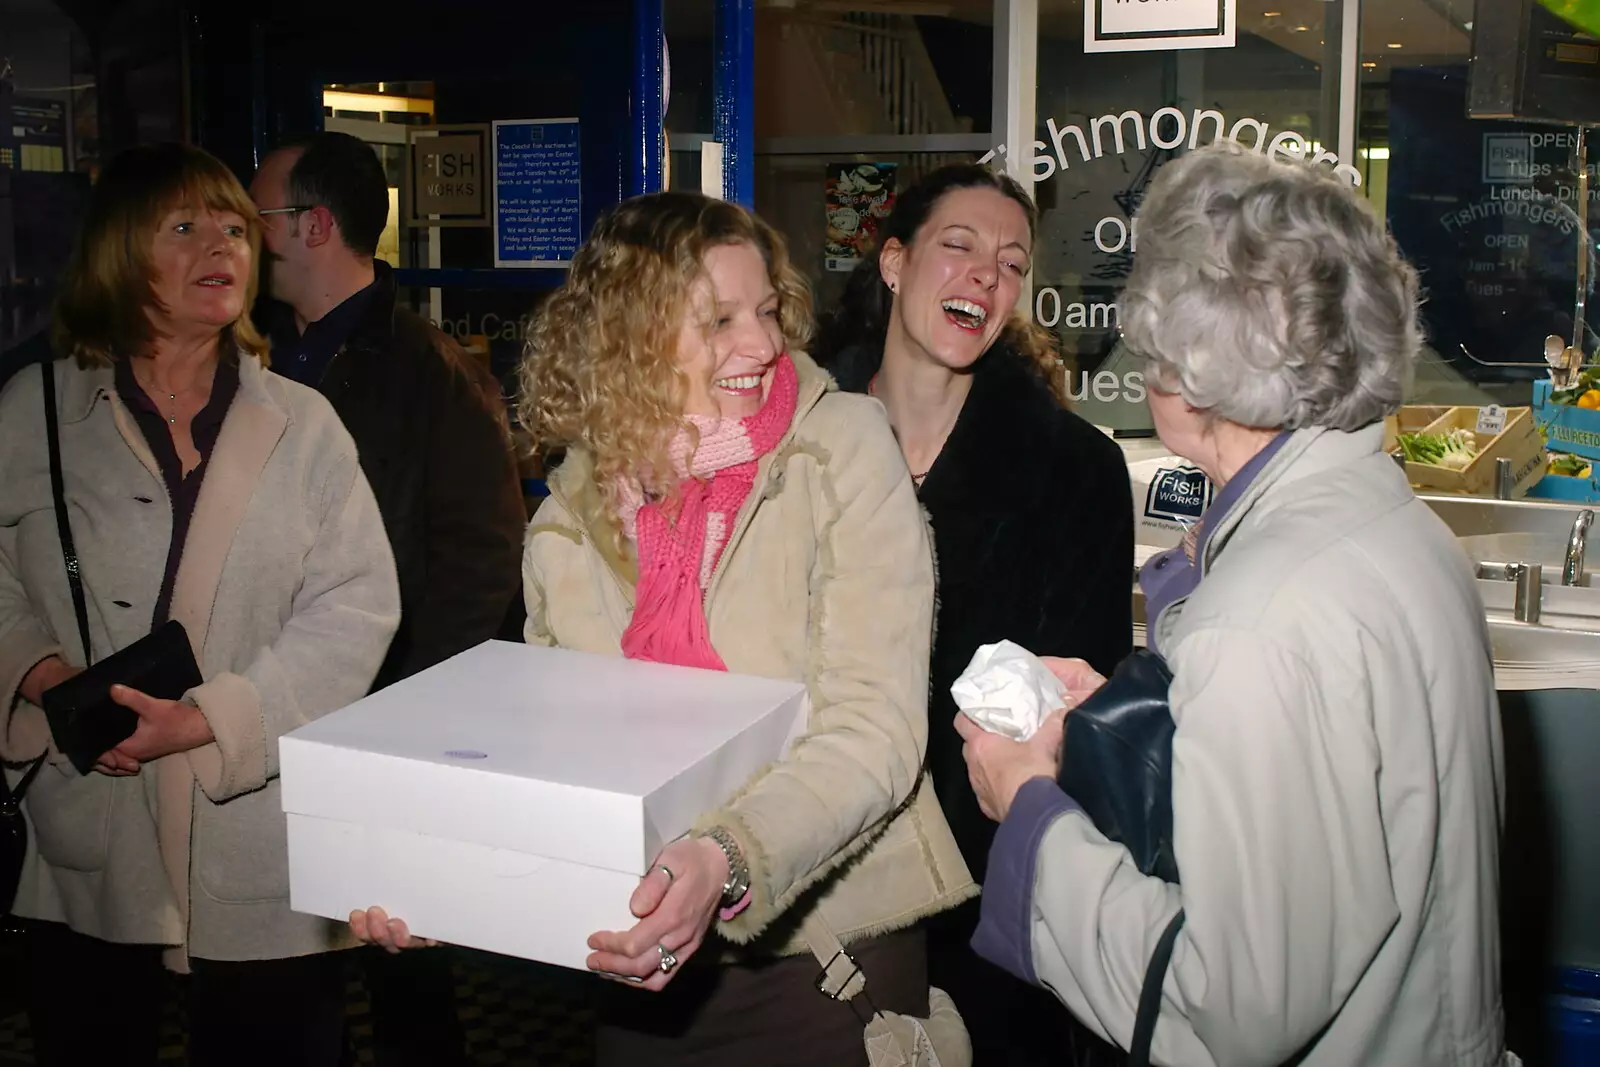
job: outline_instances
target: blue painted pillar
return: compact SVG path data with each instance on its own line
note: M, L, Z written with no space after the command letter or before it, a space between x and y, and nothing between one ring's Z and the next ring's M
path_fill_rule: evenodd
M187 56L185 76L189 81L188 139L218 157L246 183L254 173L264 135L261 125L260 98L264 91L265 65L264 39L259 21L241 8L211 5L185 12L181 24Z
M628 150L628 177L627 192L629 196L660 191L662 187L664 142L662 105L664 90L663 0L634 0L634 73L630 109L633 135Z
M713 121L713 137L723 145L723 196L751 210L754 206L754 0L717 0L716 10Z

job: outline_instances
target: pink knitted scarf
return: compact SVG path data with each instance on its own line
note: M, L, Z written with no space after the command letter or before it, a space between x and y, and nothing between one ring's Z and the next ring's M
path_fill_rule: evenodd
M633 617L621 640L622 653L628 658L726 671L725 663L711 644L703 598L739 511L753 487L758 461L778 444L791 425L797 408L798 380L792 361L786 354L776 362L769 394L758 412L740 421L693 415L686 417L700 435L691 457L689 431L681 430L670 446L670 458L681 481L675 517L665 515L660 502L647 502L636 483L621 486L619 515L628 536L637 544L639 576Z

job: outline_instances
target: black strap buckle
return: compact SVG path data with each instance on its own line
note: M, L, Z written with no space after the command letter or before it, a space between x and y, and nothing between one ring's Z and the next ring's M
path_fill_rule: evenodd
M837 1001L845 999L840 995L861 971L858 962L842 948L819 972L815 980L815 987L822 995ZM837 985L838 992L830 992L828 987L833 967L842 958L852 966L849 972Z
M859 963L847 952L841 949L818 974L814 984L819 993L848 1007L864 1027L880 1014L864 988L854 996L847 999L841 995L862 972ZM837 993L829 991L830 977L836 964L841 958L849 963L850 969L843 979L836 984Z

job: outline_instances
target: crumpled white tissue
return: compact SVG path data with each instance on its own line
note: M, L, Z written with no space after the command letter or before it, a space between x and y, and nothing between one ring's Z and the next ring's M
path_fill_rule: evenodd
M958 708L984 729L1021 741L1030 740L1050 713L1069 706L1065 687L1039 658L1018 644L1007 640L998 643L980 646L964 672L951 686L951 693Z

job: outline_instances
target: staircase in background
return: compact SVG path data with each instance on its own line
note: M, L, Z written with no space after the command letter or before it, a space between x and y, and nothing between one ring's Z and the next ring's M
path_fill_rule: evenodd
M785 28L791 39L799 38L832 96L828 102L840 128L858 134L922 135L969 132L970 121L955 118L914 17L874 12L850 12L832 16L797 17Z

